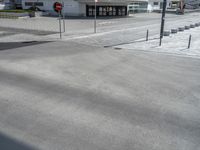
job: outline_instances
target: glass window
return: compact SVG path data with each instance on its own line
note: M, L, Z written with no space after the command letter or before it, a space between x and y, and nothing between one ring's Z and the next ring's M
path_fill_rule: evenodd
M32 2L25 2L25 6L33 6L35 4Z
M43 2L35 2L35 5L38 6L43 6Z
M121 16L125 16L127 14L127 10L126 6L97 6L97 16L118 16L116 15ZM90 16L94 16L95 14L94 6L87 6L87 10L85 11L87 11L87 15Z
M155 2L152 4L157 5L158 5L158 2Z
M43 2L25 2L25 6L43 6Z

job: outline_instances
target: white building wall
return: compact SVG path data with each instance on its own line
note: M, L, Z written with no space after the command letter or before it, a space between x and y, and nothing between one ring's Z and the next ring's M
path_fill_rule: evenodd
M64 15L73 16L79 16L80 14L80 7L78 2L73 0L22 0L22 8L24 9L28 9L31 7L29 6L25 6L25 2L43 2L44 5L42 6L36 6L40 9L50 13L52 15L57 15L57 12L55 12L53 7L55 2L59 2L64 3L63 12L66 14Z
M0 1L0 10L4 10L6 8L4 3L1 3Z
M153 10L152 2L151 4L150 2L148 3L147 12L152 12Z
M148 5L148 11L150 12L158 10L161 10L162 8L162 6L161 6L163 2L163 0L149 0ZM166 8L170 7L169 6L170 0L167 0ZM154 2L157 2L158 4L159 5L154 5Z
M3 2L5 5L5 9L13 9L14 7L14 3L9 0L4 0L4 2Z
M148 3L147 8L147 12L159 11L163 8L161 6L163 2L163 0L134 0L136 1L132 1L132 3L136 2L134 3L139 3L142 2L140 3L147 2ZM167 4L166 7L169 7L169 2L170 4L171 0L167 0ZM155 5L155 1L157 4L158 5Z
M22 8L24 9L28 9L33 6L25 6L25 3L28 2L42 2L43 4L43 6L35 6L37 7L41 10L43 10L49 14L52 15L58 15L56 11L55 13L53 6L55 2L64 2L63 14L64 12L65 14L65 16L86 16L86 5L89 4L94 5L94 0L22 0ZM103 0L100 2L96 4L99 5L110 5L115 6L113 5L120 6L124 6L129 3L125 2L129 0Z
M80 16L86 16L86 4L84 3L79 3L79 8Z
M80 6L78 2L73 0L65 0L63 1L64 3L64 7L63 11L66 15L71 16L79 16L80 14L80 7L79 9Z
M152 11L156 10L160 10L160 2L161 4L162 0L149 0L149 4L151 5L152 9ZM157 3L157 5L153 4L156 3Z

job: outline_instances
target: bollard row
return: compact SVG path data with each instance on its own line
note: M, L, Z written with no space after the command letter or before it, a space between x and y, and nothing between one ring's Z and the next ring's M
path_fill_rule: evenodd
M169 36L171 34L175 34L179 32L183 32L185 30L189 30L191 28L199 27L200 26L200 22L198 23L192 24L184 26L185 27L180 27L171 29L171 31L166 31L168 30L164 31L163 36Z

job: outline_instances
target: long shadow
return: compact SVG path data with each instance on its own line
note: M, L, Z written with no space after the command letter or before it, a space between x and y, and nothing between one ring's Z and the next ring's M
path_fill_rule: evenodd
M15 73L15 74L8 72L0 70L0 77L4 83L14 86L15 85L24 90L25 89L28 91L33 91L39 95L47 95L56 99L57 97L56 95L62 96L64 98L57 100L67 103L73 100L74 105L81 104L81 106L87 108L88 111L99 114L103 114L110 117L114 119L119 119L134 125L142 126L146 128L152 128L150 127L156 128L161 132L165 132L165 134L169 132L174 136L182 136L192 138L195 142L200 136L200 128L198 122L194 120L190 120L190 118L185 118L178 115L172 112L168 111L164 114L158 109L153 109L147 105L137 103L139 104L124 103L123 100L118 100L113 98L108 95L89 91L86 91L82 89L78 89L71 87L67 87L53 83L38 79L33 77L29 77L25 75ZM161 95L166 98L171 98L164 95ZM152 99L150 96L148 99Z
M17 140L4 134L0 132L0 149L3 150L37 150L37 149L24 143Z
M17 33L26 33L31 34L29 33L36 35L46 35L55 34L59 32L51 31L45 31L41 30L27 29L19 28L5 27L0 27L0 31L7 31Z
M1 43L0 41L0 51L14 49L14 48L18 48L28 46L36 45L46 43L50 41L29 41L27 42L9 42Z

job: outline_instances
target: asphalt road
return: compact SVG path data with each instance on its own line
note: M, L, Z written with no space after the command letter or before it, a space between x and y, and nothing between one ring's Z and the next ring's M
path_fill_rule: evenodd
M9 50L0 51L0 149L5 150L200 150L200 144L200 59L173 56L155 53L147 53L139 51L117 50L109 48L96 47L69 41L70 42L54 42L26 47L17 48Z

